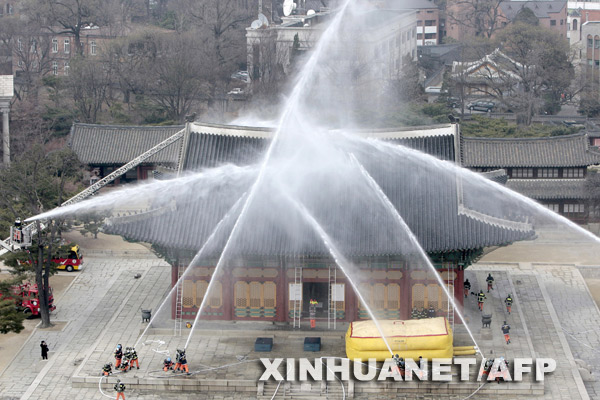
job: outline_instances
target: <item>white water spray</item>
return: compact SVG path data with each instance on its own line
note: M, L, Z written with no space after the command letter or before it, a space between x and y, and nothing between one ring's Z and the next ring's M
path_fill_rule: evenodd
M306 219L319 235L327 248L336 265L340 268L350 283L354 291L359 298L375 325L391 355L393 356L394 354L389 344L386 336L382 329L369 304L364 298L355 282L354 278L350 272L350 264L338 250L329 236L318 222L306 208L302 204L288 196L287 195L288 200L299 210L302 216Z
M247 196L245 192L236 202L228 212L219 222L201 248L196 254L189 265L184 272L178 279L176 283L162 302L157 310L140 336L133 347L137 347L138 344L142 339L152 324L155 318L159 315L161 310L171 297L180 284L181 286L185 278L194 267L195 263L200 260L208 246L212 241L221 227L237 209L242 200Z
M465 319L455 301L454 295L449 292L439 273L433 265L412 231L394 206L378 184L360 163L352 153L351 158L357 166L369 184L379 197L382 202L386 206L407 235L422 259L428 267L434 274L440 286L451 303L454 310L458 315L475 346L476 351L484 357L478 344Z
M187 348L197 325L197 323L208 298L211 290L222 267L230 245L235 238L241 222L243 222L249 207L252 203L256 193L262 182L273 152L283 129L289 124L294 116L293 112L296 108L302 96L307 89L308 80L315 69L325 47L333 38L333 34L341 22L344 13L351 0L346 0L331 24L325 31L314 52L309 59L301 75L299 80L294 87L291 95L284 109L274 136L267 150L256 180L250 190L249 194L235 223L228 239L219 258L203 299L199 308L184 348Z

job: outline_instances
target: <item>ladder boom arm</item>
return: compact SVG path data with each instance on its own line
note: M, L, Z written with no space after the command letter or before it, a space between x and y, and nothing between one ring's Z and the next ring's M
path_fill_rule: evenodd
M136 167L147 159L175 142L183 137L186 129L181 130L132 160L84 190L62 203L60 206L61 207L76 203L85 199L118 177L124 174L131 169ZM10 237L0 242L0 256L8 252L12 247L10 244ZM23 228L26 229L32 229L32 234L35 234L34 223L30 223Z

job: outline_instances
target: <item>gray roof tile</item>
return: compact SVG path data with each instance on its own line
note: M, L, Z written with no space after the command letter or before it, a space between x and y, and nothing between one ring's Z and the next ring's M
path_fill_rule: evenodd
M586 179L510 179L507 184L507 187L528 197L538 200L582 199L591 198L592 194L587 188Z
M392 158L368 148L356 151L355 156L376 181L404 219L427 252L446 252L506 244L529 237L534 233L530 228L518 229L487 222L473 214L459 213L459 187L453 174L424 173L423 167L404 157ZM145 241L169 248L196 250L200 248L218 223L252 183L253 176L248 181L229 183L224 181L208 196L197 198L195 188L190 187L188 199L178 195L175 206L158 208L146 216L112 218L106 228L108 232L122 235L131 239ZM349 214L355 216L360 197L355 194L355 188L344 185L345 179L339 179L331 191L332 182L315 182L314 187L324 188L300 200L327 229L337 243L343 246L342 252L348 256L401 255L406 249L399 248L397 236L384 234L396 230L392 217L374 228L371 207L364 207L364 217L348 221ZM296 256L305 255L320 256L327 255L327 250L309 225L294 210L282 209L282 201L277 196L265 195L256 200L263 210L277 210L271 213L248 213L245 225L251 229L238 235L245 239L235 248L241 255L275 255ZM243 134L231 128L231 134L219 134L213 125L205 131L190 132L186 150L185 170L195 170L226 163L246 165L256 161L262 154L269 139L250 131ZM380 132L376 135L448 160L453 160L455 141L452 133L449 129L447 134L434 136L416 135L402 139L400 134L384 134ZM232 227L233 219L223 224L218 235L216 248L222 248ZM285 225L276 220L285 214Z
M184 125L155 127L145 126L116 126L98 125L75 123L72 128L69 141L69 145L82 163L90 165L121 165L125 164L184 128ZM149 158L145 163L162 165L173 168L177 166L182 141L179 140Z
M505 168L510 167L570 167L594 165L600 163L600 151L593 147L589 146L588 137L583 133L552 137L530 138L463 138L463 166L472 168L479 167Z

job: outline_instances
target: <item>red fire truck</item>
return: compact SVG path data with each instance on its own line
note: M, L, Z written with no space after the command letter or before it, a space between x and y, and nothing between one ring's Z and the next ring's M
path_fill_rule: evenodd
M19 299L17 306L20 311L27 316L39 316L40 314L39 297L37 285L38 284L25 283L11 287L11 291L15 298ZM54 311L56 307L53 303L53 299L52 288L50 288L48 302L49 300L50 311ZM2 297L1 293L0 297Z

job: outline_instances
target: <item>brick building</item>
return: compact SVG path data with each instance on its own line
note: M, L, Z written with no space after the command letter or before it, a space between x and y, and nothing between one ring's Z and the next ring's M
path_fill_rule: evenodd
M567 0L558 0L556 1L504 1L499 4L497 9L491 14L495 15L495 26L501 29L511 23L523 8L527 8L532 11L539 21L540 25L548 28L556 32L562 37L567 38L567 28L568 22L567 18L568 4ZM455 15L454 19L448 19L447 24L447 35L459 41L464 41L470 36L478 34L469 27L459 23L456 19L460 19L472 6L465 2L450 0L447 5L449 13ZM489 14L485 14L481 18L490 18Z

